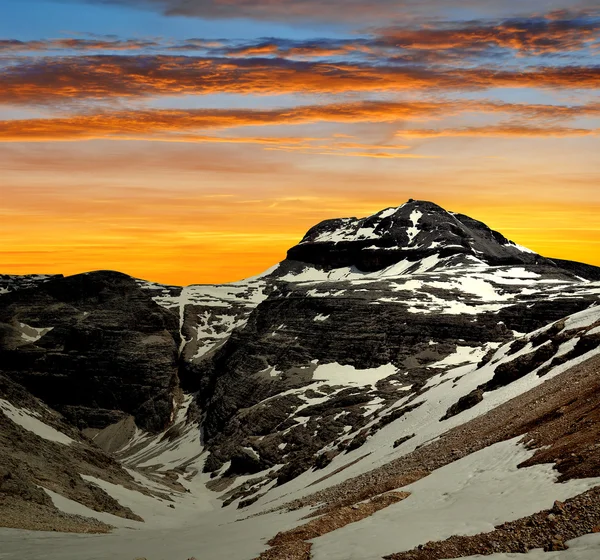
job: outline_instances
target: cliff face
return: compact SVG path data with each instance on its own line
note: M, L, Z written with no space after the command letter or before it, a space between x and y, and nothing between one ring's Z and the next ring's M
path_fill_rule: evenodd
M0 310L0 367L4 373L24 386L80 428L102 428L132 414L138 426L149 431L159 431L169 424L173 407L173 392L177 385L179 331L178 318L158 305L140 289L134 279L120 273L96 272L64 278L54 278L31 288L22 289L3 295Z

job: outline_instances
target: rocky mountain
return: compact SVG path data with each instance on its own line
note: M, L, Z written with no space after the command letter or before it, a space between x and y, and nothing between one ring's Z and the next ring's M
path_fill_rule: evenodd
M464 533L439 513L442 529L410 539L395 536L393 511L402 519L403 508L445 510L426 497L457 477L474 478L472 492L496 491L472 474L490 468L501 489L507 476L522 491L531 486L553 501L537 497L516 503L499 492L500 511L493 522L511 522L593 489L600 472L595 413L600 331L600 269L589 265L542 257L469 217L449 212L430 202L412 201L365 218L330 219L312 228L284 261L258 277L227 285L164 286L111 272L96 272L69 277L0 277L0 390L5 436L0 443L13 463L24 457L26 488L34 488L44 515L78 514L108 525L136 524L135 515L156 529L175 526L182 532L160 551L139 539L133 539L149 559L194 555L206 558L382 558L451 558L445 538ZM0 500L0 525L39 528L23 519L23 497ZM45 476L36 459L38 438L51 447L50 464L70 464L69 477ZM588 532L557 525L556 531L528 531L530 542L575 539ZM475 542L488 542L486 553L515 552L498 535L459 545L479 553ZM106 557L133 558L140 555L115 538L102 549ZM548 462L556 466L533 478L510 473L521 463L523 474ZM118 504L82 498L93 486ZM370 518L378 515L386 538L370 533ZM43 436L56 429L71 440L66 445ZM428 557L415 549L429 540L439 542ZM81 450L94 450L93 472ZM16 448L13 441L33 432L26 444ZM0 542L11 546L11 535L0 532ZM409 495L424 496L416 506ZM192 536L200 531L204 536L201 544ZM299 520L310 511L313 521ZM352 540L354 529L363 541Z
M428 257L440 258L459 257L455 262L464 262L460 257L473 257L491 265L537 264L545 261L539 255L506 239L501 233L492 230L482 223L467 216L446 211L438 205L428 202L412 200L397 208L389 208L369 217L360 219L352 218L328 220L311 228L301 242L288 252L288 259L334 268L354 266L363 271L376 271L401 261L415 262Z

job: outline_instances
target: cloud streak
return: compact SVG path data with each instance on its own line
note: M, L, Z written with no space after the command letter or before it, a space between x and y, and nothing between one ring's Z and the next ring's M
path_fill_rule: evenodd
M115 37L63 38L27 41L0 39L0 53L21 53L67 51L78 53L113 51L164 51L200 51L207 56L301 58L322 58L360 56L394 60L428 61L484 57L505 51L522 56L538 56L572 53L600 46L600 10L573 13L562 11L527 17L496 20L485 19L468 21L441 21L419 26L417 23L375 28L356 38L323 38L307 40L273 37L241 42L233 39L207 40L197 38L175 41L158 38L148 39L123 39Z
M391 27L379 30L377 43L410 51L455 51L481 54L494 49L503 49L517 52L523 55L537 55L563 53L582 50L600 43L600 12L568 17L568 14L549 14L545 17L510 19L498 22L479 21L460 23L449 23L417 29Z
M417 66L401 67L388 65L294 61L283 59L240 59L170 56L104 56L49 57L13 61L0 71L0 103L23 104L48 103L77 99L139 98L164 95L199 95L221 93L271 95L297 93L391 92L433 89L437 91L469 91L493 88L537 88L592 89L600 87L600 66L537 67L520 70L484 68L448 68L441 70Z
M523 124L499 124L499 125L438 129L423 129L403 130L397 133L397 136L405 139L410 138L445 138L468 137L505 138L516 138L520 137L527 138L560 138L594 136L600 135L600 129L580 128L550 125L546 126Z
M299 106L292 108L267 110L225 109L151 110L108 112L51 118L8 120L0 121L0 141L11 142L92 140L108 138L118 140L142 139L171 141L232 142L232 139L189 135L206 130L229 129L251 126L312 124L320 122L343 123L389 123L419 120L429 120L464 113L506 114L539 121L537 130L546 125L551 126L558 119L600 115L600 104L569 106L462 101L440 102L365 102ZM270 142L265 138L252 137L234 141L266 144ZM433 131L406 131L405 135L436 135L441 134ZM509 128L492 126L489 130L508 133ZM455 129L454 134L458 136L460 131L470 129ZM513 126L512 130L516 132L518 127Z
M59 51L65 50L83 52L92 51L132 51L160 47L161 43L149 40L115 39L111 40L71 38L59 38L55 39L25 41L10 39L0 39L0 54L5 53L17 53Z
M152 10L170 16L180 16L197 17L208 19L233 19L244 18L265 21L311 22L318 21L341 23L346 22L385 21L396 20L404 21L418 17L429 16L433 13L441 14L446 12L454 6L446 0L329 0L325 3L321 0L70 0L74 3L84 3L116 5ZM523 9L523 0L461 0L460 8L484 15L504 13L520 13ZM567 7L578 9L589 6L590 0L530 0L528 8L534 10L553 10Z

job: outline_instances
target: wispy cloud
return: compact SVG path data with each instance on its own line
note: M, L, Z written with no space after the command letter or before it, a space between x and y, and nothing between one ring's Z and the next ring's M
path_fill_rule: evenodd
M70 0L75 3L111 4L148 9L168 15L221 19L244 18L268 21L304 21L353 22L397 20L403 21L417 17L429 16L433 13L441 14L455 6L446 0L329 0L325 3L321 0L78 0ZM518 13L523 11L523 0L461 0L460 8L481 14ZM562 9L566 7L573 9L584 8L590 5L590 0L530 0L527 4L527 10L536 11Z
M521 124L500 124L498 125L462 127L458 128L430 129L421 129L403 130L398 132L397 136L405 139L410 138L479 137L488 137L492 138L499 137L537 137L541 138L548 137L560 138L594 136L600 135L600 129L596 128L579 128L550 125L543 126L539 125Z
M0 54L13 52L16 53L58 51L64 50L85 52L88 51L132 51L161 46L161 43L152 40L116 39L91 39L71 38L63 38L23 41L11 39L0 39Z

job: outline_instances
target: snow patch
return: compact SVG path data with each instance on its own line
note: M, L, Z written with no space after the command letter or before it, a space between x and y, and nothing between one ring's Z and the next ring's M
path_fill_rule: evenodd
M520 437L485 448L439 469L423 479L401 489L412 494L405 500L388 507L363 520L313 540L312 557L316 560L374 560L395 552L406 551L429 541L443 540L457 534L470 535L493 530L496 525L523 517L552 506L555 500L563 501L600 484L600 478L581 479L556 484L557 474L552 465L544 464L521 469L516 466L531 457L535 452L518 443Z
M323 322L329 319L330 315L325 315L319 314L312 320L315 322Z
M380 380L397 373L396 367L392 364L383 365L376 368L362 369L357 369L350 365L341 365L335 362L333 363L318 365L313 374L313 380L327 381L330 385L348 385L365 387L376 383Z
M46 334L51 331L54 327L41 328L33 327L24 323L19 323L21 330L21 335L22 339L26 341L31 343L35 342L39 340Z
M410 219L413 225L407 228L408 241L408 245L412 245L416 236L417 236L420 230L417 226L420 219L423 215L419 210L414 210L411 214L409 219Z
M588 327L600 320L600 306L595 305L572 315L565 321L564 331L584 329L582 328Z

